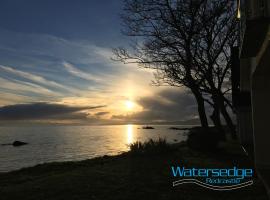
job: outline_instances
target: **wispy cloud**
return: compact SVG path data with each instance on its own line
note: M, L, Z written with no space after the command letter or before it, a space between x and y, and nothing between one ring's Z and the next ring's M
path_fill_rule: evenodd
M58 93L52 91L48 89L35 84L21 81L17 80L9 80L4 78L0 78L0 88L3 90L7 90L12 93L12 92L17 93L29 93L37 94L45 96L59 96Z
M23 102L27 103L28 102L32 102L34 101L34 97L32 96L23 95L19 94L14 94L9 92L1 91L0 106L9 105L11 103L15 104Z
M73 75L77 77L81 78L85 80L92 81L101 81L101 79L89 73L85 72L82 71L77 68L73 65L67 62L63 62L63 65L68 72Z
M70 89L60 84L55 82L55 81L48 80L41 76L32 74L33 73L26 72L12 68L12 67L0 65L0 69L9 73L11 73L15 75L29 80L39 84L51 87L67 90L69 90Z

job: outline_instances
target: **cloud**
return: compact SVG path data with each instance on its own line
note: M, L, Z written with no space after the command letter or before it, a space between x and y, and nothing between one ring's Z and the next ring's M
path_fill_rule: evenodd
M39 103L19 104L11 105L0 107L0 120L26 120L47 119L57 119L55 118L62 119L72 119L77 118L83 119L87 117L87 113L80 113L80 111L83 111L91 109L95 109L100 108L105 106L87 106L81 107L75 106L71 106L60 104L56 104L41 102Z
M83 79L90 81L98 81L102 80L98 78L97 77L92 75L92 74L84 72L75 67L71 64L67 62L63 62L63 65L67 71L71 74Z
M99 117L102 116L109 114L111 112L107 112L103 111L105 112L99 112L95 113L95 116Z
M69 61L73 63L88 64L106 63L111 56L107 57L111 51L110 48L103 48L96 45L87 41L82 41L65 39L60 36L58 37L53 35L32 33L28 33L16 32L7 30L0 28L0 50L11 53L17 55L25 57L44 59L52 61Z
M15 104L23 102L32 102L34 101L33 97L31 97L23 95L18 94L14 94L7 92L5 92L1 91L0 106L2 106L10 104L10 102L15 102ZM1 80L0 83L1 85Z
M44 97L60 96L56 93L46 88L40 86L36 84L31 83L17 80L10 80L3 78L0 77L0 89L3 89L9 92L10 93L23 94L28 93L28 94L30 93L43 96Z
M122 120L126 120L139 122L161 122L182 121L186 121L193 120L197 118L197 109L195 101L193 96L186 91L178 89L167 89L159 92L153 96L140 98L137 103L143 107L143 111L127 115L116 115L112 116L112 119Z
M0 69L5 71L9 73L11 73L15 75L34 82L40 84L51 87L54 87L62 89L69 90L69 88L67 88L64 86L60 84L55 82L55 81L48 80L44 78L41 76L35 75L31 73L27 72L26 72L12 68L12 67L0 65Z

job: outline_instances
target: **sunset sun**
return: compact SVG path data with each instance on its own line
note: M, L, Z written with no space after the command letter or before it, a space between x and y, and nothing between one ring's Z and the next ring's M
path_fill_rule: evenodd
M128 110L132 110L134 107L134 102L130 101L131 100L126 100L125 105Z

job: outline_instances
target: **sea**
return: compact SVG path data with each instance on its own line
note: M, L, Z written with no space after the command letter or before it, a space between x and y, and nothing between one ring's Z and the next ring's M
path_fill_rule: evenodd
M161 138L166 139L168 143L174 143L184 141L187 139L187 130L175 130L169 129L172 125L151 125L155 129L142 129L141 125L130 125L120 125L80 126L61 125L35 126L0 126L0 172L7 172L44 163L68 161L77 161L105 155L115 155L129 150L129 144L138 141L144 142L150 139L158 140L156 139ZM11 145L1 145L4 144L9 144L17 140L17 141L21 141L29 143L23 146L15 147ZM187 128L189 126L174 126L172 127Z

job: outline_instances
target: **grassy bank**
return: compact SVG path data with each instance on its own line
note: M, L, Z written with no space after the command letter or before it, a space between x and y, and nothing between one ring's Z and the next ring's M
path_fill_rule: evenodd
M214 199L225 200L240 199L251 200L267 200L266 193L262 184L257 178L254 178L254 184L248 187L232 191L223 191L223 192L208 190L195 185L188 184L172 187L173 178L170 169L170 165L180 165L188 167L231 167L235 166L240 167L252 167L252 163L242 152L239 145L235 143L224 144L222 149L213 153L203 153L191 150L184 144L168 145L160 141L162 144L157 147L153 144L141 148L139 143L133 145L131 152L126 153L116 156L106 156L78 162L70 162L45 164L8 173L0 174L0 200L21 199L34 200L43 200L56 199L60 200L75 199L81 200L112 199L122 200L135 199L150 199L159 200L178 199L188 200L192 199L209 200ZM152 150L159 149L155 151Z

